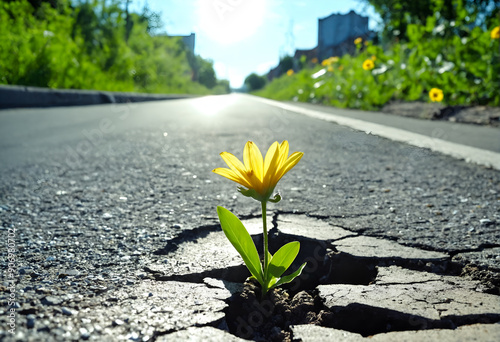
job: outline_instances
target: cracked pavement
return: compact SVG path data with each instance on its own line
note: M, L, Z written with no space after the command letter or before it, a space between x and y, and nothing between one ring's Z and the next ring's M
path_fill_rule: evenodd
M429 283L398 284L380 277L382 268L400 267L431 275L448 271L469 276L465 281L475 281L474 289L451 284L440 279L435 282L449 284L442 291L465 290L498 302L498 294L487 293L498 289L500 265L500 175L499 171L301 115L258 102L247 96L227 96L145 103L63 108L0 111L0 216L4 241L10 229L15 229L16 258L15 299L16 325L14 335L7 333L9 284L6 273L2 274L0 321L2 338L9 340L155 340L167 339L170 333L177 340L185 340L186 332L198 329L193 336L234 336L224 331L222 312L231 293L238 290L232 279L220 286L208 285L204 279L227 278L222 270L227 267L238 274L238 256L220 237L215 209L220 204L256 225L258 233L260 209L256 202L239 195L235 184L210 172L213 168L225 165L218 153L228 151L241 158L244 142L252 139L263 151L274 141L289 140L291 151L304 151L304 158L277 186L284 200L269 208L274 212L275 224L283 234L293 234L331 243L340 255L366 254L360 259L381 258L375 285L329 284L320 286L345 286L413 291ZM442 329L434 310L424 307L420 316L427 323ZM492 317L488 316L489 331L498 331ZM2 249L2 266L7 269L7 251ZM399 261L389 261L398 249L401 253ZM186 275L181 282L167 277ZM196 259L193 250L207 252ZM404 276L412 279L423 276L411 273ZM444 304L439 310L454 312ZM172 315L165 306L176 306ZM414 251L416 255L411 262L407 260Z

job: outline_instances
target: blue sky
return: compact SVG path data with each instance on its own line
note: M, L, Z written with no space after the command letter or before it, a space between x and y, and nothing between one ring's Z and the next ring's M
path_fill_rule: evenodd
M297 49L314 48L317 44L317 20L333 13L346 13L353 9L359 14L371 17L368 24L372 30L378 26L378 18L371 7L359 0L204 0L133 0L133 7L142 8L146 2L151 10L160 12L166 33L170 35L188 35L193 31L196 35L195 53L212 60L218 77L229 80L232 87L239 88L247 75L253 72L263 74L278 64L281 55L292 54Z

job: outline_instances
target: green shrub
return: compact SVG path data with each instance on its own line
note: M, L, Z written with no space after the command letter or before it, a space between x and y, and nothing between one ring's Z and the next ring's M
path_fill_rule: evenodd
M407 28L408 42L402 43L393 43L384 49L369 42L358 44L357 53L353 55L345 55L341 58L330 58L320 65L308 66L293 75L285 75L273 80L262 90L254 93L261 96L279 100L289 100L318 103L342 107L366 109L378 109L390 100L419 101L429 101L428 91L432 88L443 89L444 97L443 102L450 105L475 105L479 104L495 106L500 105L500 65L499 39L492 39L490 32L493 27L498 25L498 20L487 29L479 26L474 27L458 22L449 22L435 26L436 21L435 17L430 17L425 25L410 24ZM374 66L373 70L363 70L363 62L372 59Z
M0 1L0 31L2 35L0 42L0 84L25 85L55 88L90 89L116 91L128 91L162 93L184 93L207 94L216 91L220 93L227 89L223 86L216 88L217 82L212 63L197 57L202 68L200 77L193 81L194 70L189 63L186 49L178 38L151 35L151 13L129 13L129 21L132 25L126 25L126 14L119 6L119 1L97 0L77 3L59 0L55 9L46 2L41 3L36 9L26 0Z

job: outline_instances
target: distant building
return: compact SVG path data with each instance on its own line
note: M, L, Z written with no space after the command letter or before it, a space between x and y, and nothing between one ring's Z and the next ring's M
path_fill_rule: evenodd
M195 46L195 33L191 33L191 34L187 36L179 35L173 35L163 34L159 34L158 37L165 37L180 38L187 48L194 54Z
M182 39L187 48L193 52L194 55L195 45L195 33L192 33L188 36L180 36Z
M194 54L195 46L195 33L192 33L188 36L179 36L182 40L188 49Z
M318 47L315 47L315 48L307 50L301 49L297 49L295 52L294 57L293 55L294 60L300 60L302 56L305 56L307 60L312 60L313 58L317 58L318 54Z
M341 14L332 14L327 17L318 19L318 54L317 59L322 60L332 56L340 56L346 53L350 53L355 51L355 45L353 44L353 40L358 37L367 38L370 34L368 27L368 17L364 17L359 15L353 11L351 11L345 15Z
M346 14L332 14L324 18L318 18L318 43L315 48L306 50L301 49L297 49L293 57L296 65L303 55L309 61L315 58L320 62L329 57L355 53L356 47L354 40L360 36L364 40L371 39L373 34L368 27L368 18L357 14L353 10ZM278 67L270 70L267 76L270 80L281 75L283 71Z

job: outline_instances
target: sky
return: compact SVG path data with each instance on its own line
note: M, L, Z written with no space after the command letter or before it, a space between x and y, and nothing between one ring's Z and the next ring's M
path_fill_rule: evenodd
M369 18L369 26L373 31L381 21L371 7L361 0L208 0L133 0L132 5L139 11L146 3L152 11L160 12L164 26L163 31L170 35L183 35L196 34L195 53L206 59L212 60L218 78L230 80L231 87L238 88L242 86L246 77L253 72L263 75L279 63L280 57L294 54L295 49L311 49L317 45L317 32L318 18L324 18L333 13L345 14L352 10Z

